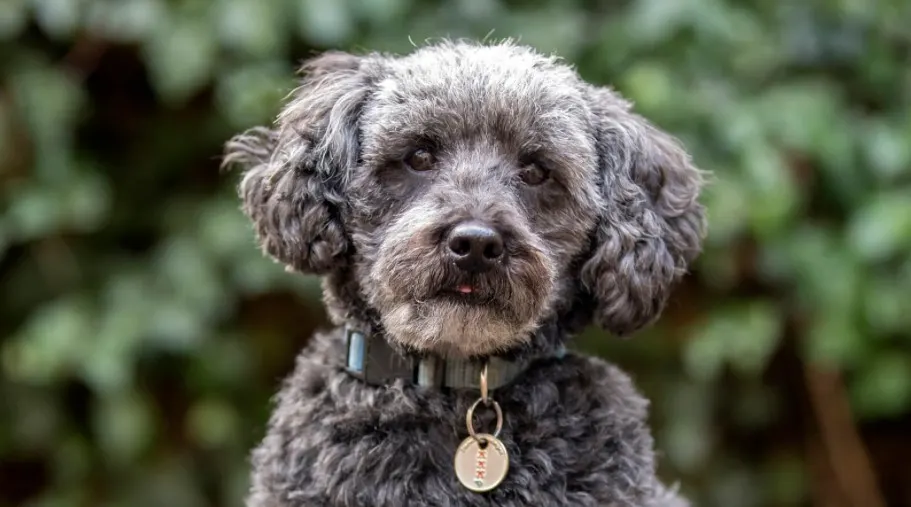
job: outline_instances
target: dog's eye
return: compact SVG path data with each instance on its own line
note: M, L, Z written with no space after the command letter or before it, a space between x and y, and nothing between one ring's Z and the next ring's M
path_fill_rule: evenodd
M538 163L533 162L529 162L524 164L518 177L526 184L532 186L536 186L542 184L548 179L549 175L548 171Z
M433 169L436 160L432 153L423 149L418 149L406 157L405 162L412 170L420 172L427 171Z

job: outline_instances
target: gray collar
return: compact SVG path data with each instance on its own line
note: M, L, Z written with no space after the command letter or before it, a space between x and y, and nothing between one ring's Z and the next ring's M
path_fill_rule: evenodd
M434 356L420 357L405 356L393 349L382 336L373 335L351 325L346 325L345 332L347 342L346 353L346 371L370 385L384 385L401 378L410 383L426 387L458 389L479 389L480 377L484 365L482 361L463 359L446 359ZM508 384L518 377L534 360L510 361L497 357L492 357L487 360L487 378L489 389L493 390ZM565 351L561 348L553 357L562 357Z

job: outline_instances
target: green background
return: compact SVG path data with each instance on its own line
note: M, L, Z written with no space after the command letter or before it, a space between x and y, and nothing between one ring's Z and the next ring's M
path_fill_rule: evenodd
M247 484L247 452L263 434L269 398L313 329L326 323L315 279L289 275L260 255L233 191L238 174L218 174L221 145L233 132L270 121L293 82L293 70L302 59L326 48L406 52L430 36L519 37L522 42L565 56L590 81L617 86L649 118L684 141L700 166L715 173L706 196L711 230L704 254L675 295L659 325L627 342L592 331L576 346L609 358L628 371L651 399L662 475L674 480L702 507L804 506L871 507L911 505L911 133L911 1L642 0L638 2L514 0L217 0L0 0L0 506L50 507L79 506L240 506Z

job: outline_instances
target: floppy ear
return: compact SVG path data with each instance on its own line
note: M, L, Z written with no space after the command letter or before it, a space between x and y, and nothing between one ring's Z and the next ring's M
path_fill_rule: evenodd
M240 166L244 172L239 188L245 214L251 219L263 251L291 269L307 273L324 274L345 264L350 246L339 216L345 205L343 186L348 172L358 162L358 118L370 84L362 68L363 57L333 51L307 61L301 70L302 82L292 94L273 128L258 127L234 137L226 145L224 165Z
M643 118L631 112L631 105L607 88L591 89L591 106L595 116L597 146L601 175L602 207L591 258L581 268L581 281L594 300L594 319L596 324L618 336L628 335L656 319L663 309L673 284L684 274L688 265L700 251L705 232L704 207L697 201L703 182L702 173L692 163L689 156L674 138L656 128Z

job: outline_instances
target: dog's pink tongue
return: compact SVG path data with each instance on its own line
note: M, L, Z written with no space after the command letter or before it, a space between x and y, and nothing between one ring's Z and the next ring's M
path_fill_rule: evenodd
M461 285L457 287L458 292L462 293L463 294L469 294L473 292L473 288L469 285Z

